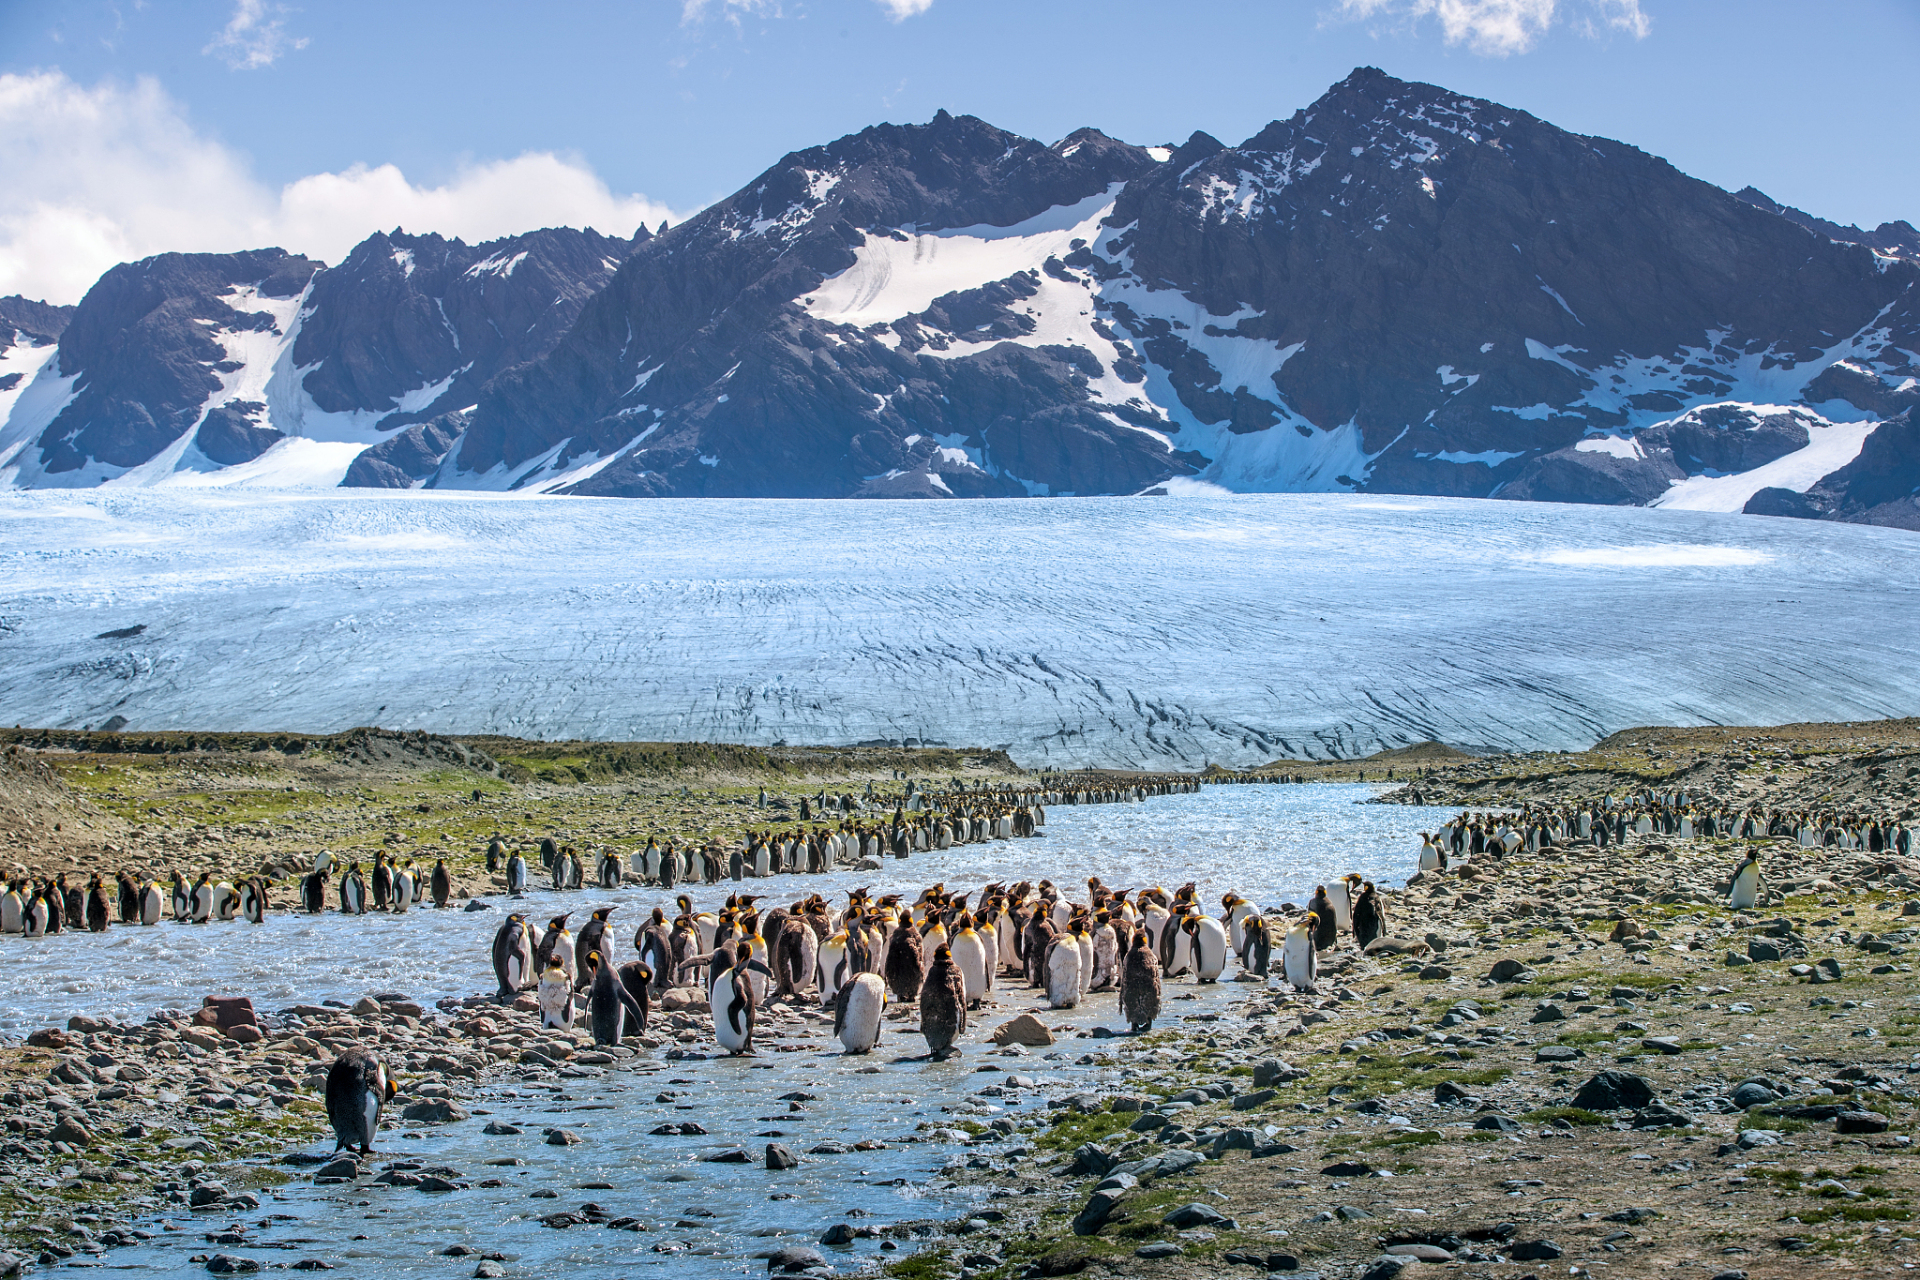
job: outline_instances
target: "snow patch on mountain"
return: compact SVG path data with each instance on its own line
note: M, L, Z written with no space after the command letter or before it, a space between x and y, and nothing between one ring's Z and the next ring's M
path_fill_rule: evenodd
M1833 422L1798 406L1736 404L1730 407L1747 410L1755 416L1789 415L1806 427L1811 441L1801 449L1747 471L1723 476L1698 475L1679 480L1650 505L1671 509L1737 513L1763 488L1778 488L1804 493L1826 476L1856 459L1868 437L1882 424L1869 420Z

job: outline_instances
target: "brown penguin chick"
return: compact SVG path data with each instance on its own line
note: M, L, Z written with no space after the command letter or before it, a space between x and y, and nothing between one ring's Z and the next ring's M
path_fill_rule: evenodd
M1151 944L1151 938L1145 930L1135 930L1121 969L1118 1003L1121 1016L1127 1020L1132 1033L1139 1034L1150 1030L1154 1021L1159 1015L1161 1004L1161 987L1160 966Z
M1269 976L1271 960L1271 932L1264 917L1256 915L1248 918L1245 925L1245 943L1242 953L1242 963L1246 973L1257 978L1264 979Z
M941 1059L953 1052L954 1040L968 1028L963 981L948 946L942 945L935 949L930 967L918 995L921 1032L928 1044L930 1058Z
M1314 941L1316 949L1324 950L1336 946L1338 939L1338 924L1329 895L1324 885L1319 885L1309 905L1309 910L1316 918Z
M1045 986L1045 957L1058 932L1052 922L1050 910L1044 903L1035 908L1022 932L1023 938L1022 955L1028 986L1037 988Z

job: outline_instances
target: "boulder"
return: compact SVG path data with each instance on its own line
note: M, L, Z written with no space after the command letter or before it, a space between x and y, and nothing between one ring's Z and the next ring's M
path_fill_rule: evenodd
M432 1098L411 1103L402 1110L401 1119L408 1122L442 1123L462 1121L469 1118L469 1113L456 1102L445 1098Z
M1549 1240L1542 1239L1517 1243L1510 1248L1509 1255L1510 1259L1517 1262L1548 1261L1556 1260L1564 1256L1564 1248Z
M246 1257L217 1252L209 1258L205 1265L207 1271L213 1274L247 1274L257 1272L261 1269L261 1264L256 1260Z
M1871 1134L1887 1132L1889 1125L1887 1118L1875 1112L1847 1110L1841 1112L1834 1117L1834 1131L1839 1134Z
M1495 962L1488 974L1489 979L1498 982L1508 982L1525 979L1532 973L1522 961L1508 957Z
M547 1130L545 1136L546 1145L565 1146L577 1145L585 1140L577 1132L569 1129L556 1127Z
M1644 1107L1653 1101L1654 1091L1650 1082L1643 1077L1631 1073L1609 1069L1598 1072L1582 1085L1573 1097L1571 1105L1590 1111L1606 1111Z
M1209 1206L1195 1201L1176 1208L1164 1216L1163 1221L1166 1225L1182 1230L1203 1227L1213 1229L1234 1229L1236 1225L1234 1221Z
M1027 1047L1042 1047L1054 1044L1054 1035L1034 1014L1024 1013L1002 1024L994 1032L990 1040L997 1045L1018 1044Z
M213 1015L206 1023L224 1032L241 1025L258 1027L258 1021L250 998L242 996L206 996L200 1013Z
M66 1112L61 1114L54 1125L50 1136L53 1141L62 1142L74 1147L85 1148L91 1146L92 1136L86 1128L75 1119L73 1112Z
M800 1163L796 1154L784 1143L770 1142L765 1145L764 1159L766 1169L774 1171L785 1170L795 1168Z

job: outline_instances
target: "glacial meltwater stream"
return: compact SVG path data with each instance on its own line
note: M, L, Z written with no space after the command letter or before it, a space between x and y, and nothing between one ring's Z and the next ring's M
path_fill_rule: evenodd
M464 1102L473 1118L446 1125L405 1125L392 1110L375 1164L402 1159L458 1171L462 1189L431 1193L392 1186L314 1185L304 1169L249 1214L171 1209L140 1224L152 1241L72 1263L159 1275L205 1275L204 1255L221 1251L272 1266L316 1258L346 1276L468 1277L476 1259L443 1254L451 1245L504 1255L507 1276L645 1274L698 1277L765 1273L759 1254L784 1245L813 1245L832 1223L864 1228L992 1208L977 1190L955 1186L942 1168L985 1160L999 1166L1026 1135L987 1132L968 1143L954 1126L1042 1112L1049 1096L1122 1084L1127 1067L1081 1060L1120 1041L1077 1038L1076 1032L1120 1025L1112 993L1093 995L1076 1010L1044 1011L1036 994L1009 985L973 1021L961 1054L941 1063L918 1061L925 1043L890 1023L875 1054L846 1058L826 1036L767 1035L756 1059L666 1058L662 1048L610 1068L573 1067L565 1077L497 1067ZM1421 832L1447 816L1440 810L1357 804L1375 789L1349 785L1224 786L1128 805L1050 808L1044 836L918 855L875 872L786 877L758 884L780 902L815 890L837 903L854 886L911 893L937 880L964 892L991 881L1050 878L1078 899L1090 874L1117 888L1195 881L1210 912L1229 889L1267 905L1306 899L1315 885L1350 871L1396 886L1414 869ZM0 1003L0 1032L12 1036L83 1013L137 1021L158 1007L194 1008L206 992L249 994L260 1011L400 991L421 1004L493 990L488 948L505 900L485 912L417 910L404 916L272 915L264 925L115 927L104 934L0 939L12 986ZM660 890L633 887L562 894L535 890L522 905L530 918L618 903L611 930L624 948ZM1232 981L1206 986L1169 981L1164 1025L1221 1015L1247 988ZM991 1028L1022 1011L1039 1010L1060 1039L1023 1055L986 1044ZM543 1227L542 1217L590 1203L641 1228ZM803 1155L799 1169L775 1173L760 1166L765 1142L779 1140ZM826 1252L837 1268L873 1259L882 1241L868 1237ZM808 1155L818 1143L872 1140L883 1149ZM656 1125L695 1120L705 1136L654 1136ZM579 1146L548 1146L543 1133L559 1125L580 1134ZM714 907L730 886L689 887L697 905ZM711 1163L702 1157L744 1146L752 1164ZM245 1244L208 1241L240 1221ZM520 1135L486 1135L489 1120L516 1125ZM711 1038L680 1048L712 1053Z

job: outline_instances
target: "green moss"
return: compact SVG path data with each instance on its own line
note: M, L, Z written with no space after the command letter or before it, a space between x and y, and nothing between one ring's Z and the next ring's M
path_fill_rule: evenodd
M1803 1224L1816 1225L1837 1220L1848 1222L1906 1221L1911 1219L1911 1212L1906 1208L1891 1204L1855 1202L1805 1211L1797 1215Z
M1083 1114L1068 1114L1035 1138L1033 1145L1038 1148L1056 1151L1069 1151L1089 1142L1096 1142L1127 1129L1139 1113L1102 1111Z
M952 1268L952 1260L949 1251L942 1246L916 1253L885 1266L883 1273L898 1280L941 1280L949 1274Z
M1608 1117L1586 1109L1569 1106L1559 1106L1539 1109L1525 1113L1521 1118L1526 1121L1536 1123L1549 1123L1558 1119L1563 1119L1576 1126L1602 1126L1612 1123Z

